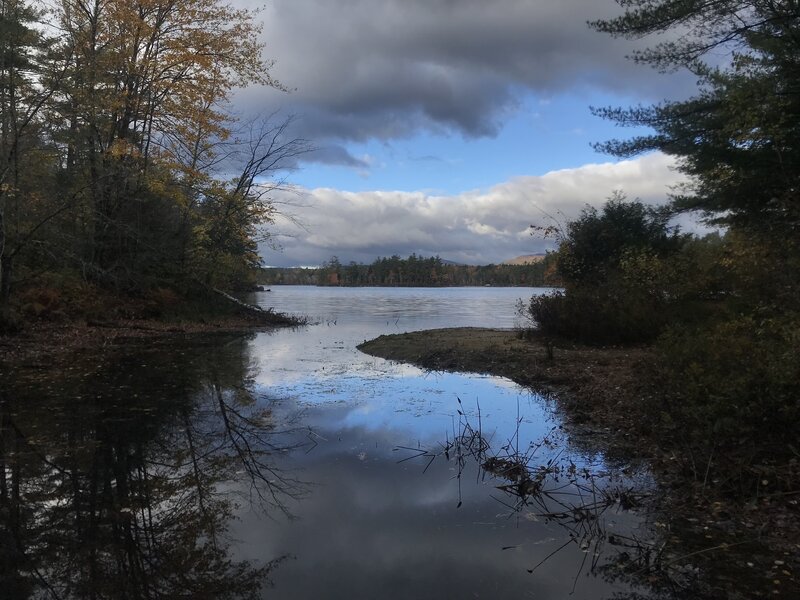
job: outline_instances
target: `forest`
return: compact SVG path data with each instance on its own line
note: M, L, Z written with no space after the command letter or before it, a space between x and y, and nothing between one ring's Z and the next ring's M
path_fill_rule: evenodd
M258 245L267 236L262 226L272 220L275 210L267 195L278 184L270 177L289 160L308 149L302 141L286 137L287 119L236 120L229 108L231 90L247 85L278 86L261 55L258 25L250 12L215 0L116 0L112 2L60 0L40 5L21 0L0 0L0 329L15 330L23 321L35 318L149 316L181 303L186 298L249 286L259 264Z
M438 257L423 257L412 254L404 259L396 255L378 258L370 264L349 263L343 265L335 255L318 268L310 269L288 268L263 268L258 279L267 285L285 284L294 285L419 287L478 286L516 286L537 287L559 285L554 269L554 259L548 254L541 261L522 265L460 265L447 262Z

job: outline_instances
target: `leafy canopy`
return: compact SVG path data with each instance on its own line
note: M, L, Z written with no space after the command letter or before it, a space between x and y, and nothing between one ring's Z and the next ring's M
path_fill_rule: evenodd
M586 207L578 218L568 223L558 251L558 271L568 285L579 284L601 284L620 268L622 262L634 254L646 254L656 256L665 256L675 252L684 240L677 227L669 225L669 214L667 210L645 205L639 201L629 201L621 194L617 193L608 200L600 210L594 207Z

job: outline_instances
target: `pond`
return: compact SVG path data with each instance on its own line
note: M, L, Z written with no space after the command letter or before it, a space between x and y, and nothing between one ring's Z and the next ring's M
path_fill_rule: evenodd
M550 402L502 378L465 374L436 374L361 354L355 345L382 334L454 326L513 327L517 300L544 290L517 288L325 288L282 286L253 296L260 305L312 317L311 326L242 336L223 335L130 342L76 355L64 369L32 364L15 375L0 398L1 463L2 577L8 597L97 598L247 597L266 598L492 598L507 594L525 598L580 598L649 597L631 581L655 538L646 521L635 509L635 492L647 474L611 475L601 453L570 443Z

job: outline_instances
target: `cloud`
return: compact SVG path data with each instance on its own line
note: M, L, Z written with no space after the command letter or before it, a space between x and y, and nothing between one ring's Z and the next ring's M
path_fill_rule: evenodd
M532 92L543 97L569 90L604 90L649 100L659 99L681 88L673 78L661 76L624 58L634 45L588 29L587 20L616 15L621 10L612 0L562 0L558 2L539 0L349 0L335 3L328 0L272 0L260 14L264 22L265 55L276 61L272 74L293 92L287 94L269 89L246 89L237 96L236 105L250 110L269 111L279 108L301 116L299 135L315 140L334 139L345 141L389 140L409 137L420 131L459 133L468 137L493 136L524 95Z
M334 587L340 597L375 597L377 589L384 600L439 596L452 598L497 597L497 582L503 581L503 596L557 598L566 595L572 582L564 577L529 577L525 571L568 539L568 531L543 520L527 520L521 528L507 527L494 494L487 493L485 482L476 482L474 465L466 463L462 484L454 480L451 462L437 459L426 469L424 461L410 461L407 468L399 469L397 452L385 452L404 436L393 430L340 427L320 430L319 434L333 439L368 440L366 465L354 468L355 452L350 444L322 443L306 458L295 459L303 468L300 476L313 482L325 482L299 504L302 518L296 521L259 519L254 511L242 511L242 522L233 522L233 535L262 556L280 556L291 548L300 558L282 563L273 573L280 590L281 581L291 588L292 596L300 598L331 597ZM546 566L552 573L573 573L583 556L575 543L552 554ZM615 586L598 578L585 582L595 596L612 594ZM525 546L500 552L500 548L525 540Z
M310 154L314 162L330 165L344 166L365 169L370 166L369 161L352 155L347 149L339 145L327 145L316 148L314 148Z
M283 246L283 253L264 250L265 263L275 265L303 265L318 264L336 254L342 261L371 262L379 256L418 254L429 256L438 254L443 258L469 264L496 263L519 255L545 251L552 243L529 236L530 224L561 224L577 216L585 204L600 205L616 190L622 190L631 198L639 198L648 203L658 204L666 202L669 188L684 180L673 168L673 159L661 154L652 154L637 159L615 163L591 164L577 168L554 171L541 176L518 177L485 190L474 190L455 195L434 195L423 192L376 191L355 193L325 188L306 190L293 215L305 226L297 227L282 217L272 230ZM275 198L291 204L297 197L279 197Z

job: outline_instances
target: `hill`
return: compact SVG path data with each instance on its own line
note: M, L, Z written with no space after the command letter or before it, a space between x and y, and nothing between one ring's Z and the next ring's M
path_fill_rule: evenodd
M522 255L505 261L501 264L508 265L526 265L535 264L541 262L545 259L546 255L544 254L535 254L533 255Z

